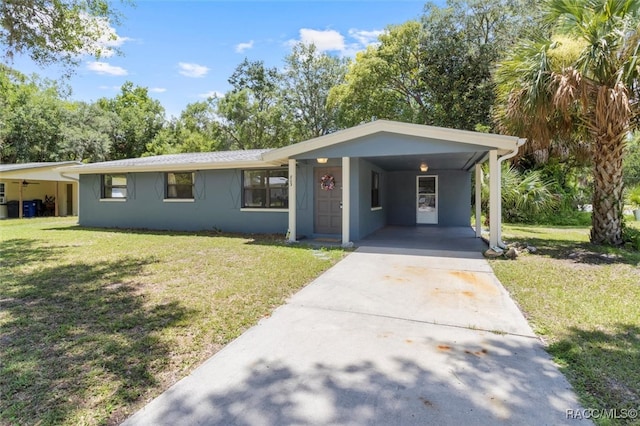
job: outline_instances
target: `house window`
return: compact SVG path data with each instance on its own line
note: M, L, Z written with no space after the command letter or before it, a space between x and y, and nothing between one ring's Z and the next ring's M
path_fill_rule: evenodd
M6 199L5 188L5 183L3 182L1 183L0 184L0 203L5 203Z
M371 208L377 208L381 207L380 198L380 180L379 173L375 171L372 171L371 178Z
M288 208L288 169L267 169L265 170L247 170L243 172L243 208Z
M190 172L173 173L166 173L166 199L194 199L194 173Z
M126 174L114 174L110 175L102 175L102 198L109 199L113 198L116 199L125 199L127 196L127 178Z

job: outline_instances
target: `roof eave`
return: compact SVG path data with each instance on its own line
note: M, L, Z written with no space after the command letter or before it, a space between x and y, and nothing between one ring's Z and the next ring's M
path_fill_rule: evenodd
M152 172L174 172L187 171L210 170L216 170L246 168L275 167L274 163L267 162L259 160L249 160L245 161L228 162L192 163L161 164L139 165L105 166L96 167L90 164L86 165L64 168L64 172L83 174L102 174L125 173Z
M469 144L485 146L489 149L497 149L508 153L518 149L518 138L516 137L429 126L384 120L378 120L372 122L326 135L274 150L263 154L262 157L264 161L280 161L308 152L347 142L351 140L383 132Z

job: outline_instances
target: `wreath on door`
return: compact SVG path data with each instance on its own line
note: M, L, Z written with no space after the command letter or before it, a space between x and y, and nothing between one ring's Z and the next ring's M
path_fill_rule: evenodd
M335 187L335 179L332 175L328 174L326 174L321 177L320 182L320 186L322 190L329 191L334 189Z

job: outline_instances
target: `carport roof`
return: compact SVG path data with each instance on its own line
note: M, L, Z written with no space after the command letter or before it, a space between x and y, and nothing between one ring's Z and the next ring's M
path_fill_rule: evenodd
M39 169L46 168L54 168L63 166L78 165L83 163L76 161L64 161L62 162L36 162L26 163L4 164L0 164L0 173L5 172L21 170Z
M61 162L38 162L26 163L4 164L0 164L0 178L5 179L41 180L46 181L73 181L77 179L77 175L65 176L62 172L62 168L67 168L70 166L77 166L83 164L77 161L65 161Z
M496 149L502 154L517 151L520 138L517 137L461 130L386 120L377 120L371 122L281 148L269 151L262 156L263 160L271 162L281 161L298 155L378 134L384 133L421 138L428 140L436 140L444 142L485 147L487 151ZM362 157L366 157L368 153L364 152Z

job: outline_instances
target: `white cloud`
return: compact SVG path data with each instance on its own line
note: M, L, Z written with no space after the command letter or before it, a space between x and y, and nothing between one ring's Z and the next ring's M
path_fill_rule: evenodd
M345 48L345 43L344 36L337 31L333 30L316 30L305 28L299 30L300 37L299 41L305 44L314 44L320 52L331 51L343 51Z
M358 41L361 46L366 47L372 44L377 44L378 40L378 36L379 36L385 32L382 30L374 30L366 31L368 30L349 29L348 33L350 37Z
M113 86L101 85L97 87L102 90L119 91L121 88L121 86Z
M216 91L210 91L208 92L202 93L198 95L198 97L208 99L206 98L215 97L220 98L224 97L224 93Z
M366 30L352 29L348 30L348 37L351 42L347 43L344 36L336 30L316 30L303 28L299 30L300 40L289 40L287 43L291 46L297 43L301 42L305 44L315 44L319 52L333 51L338 52L342 56L354 56L359 51L366 49L367 46L377 44L378 36L385 32L382 30Z
M254 42L254 40L250 40L249 42L241 43L237 44L235 48L235 51L239 53L243 53L246 50L253 48Z
M105 62L97 61L87 62L87 69L96 73L99 74L115 76L123 76L128 75L127 70L121 67L111 65Z
M178 65L180 69L179 73L187 77L198 78L204 77L208 73L210 69L205 66L193 63L188 63L180 62Z
M150 88L149 91L155 93L161 93L166 92L167 89L166 88L156 87L154 88Z

